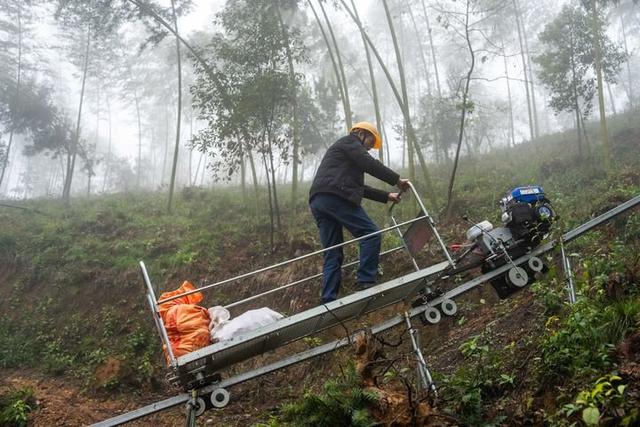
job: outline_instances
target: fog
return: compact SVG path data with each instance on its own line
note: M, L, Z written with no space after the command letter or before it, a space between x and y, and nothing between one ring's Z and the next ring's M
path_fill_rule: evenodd
M640 87L632 77L640 71L638 59L640 8L630 0L611 5L598 4L600 21L580 2L500 0L477 1L383 0L334 2L302 1L176 1L175 21L171 1L123 0L113 2L0 0L0 199L87 197L103 193L168 190L174 181L177 189L191 186L288 184L310 180L326 147L347 132L349 125L364 120L376 123L384 140L381 152L370 151L386 164L421 178L424 164L451 165L458 151L461 158L478 156L492 149L526 143L557 131L577 129L577 149L581 149L581 125L600 118L595 45L599 47L604 61L602 90L605 116L636 108ZM597 21L600 28L598 43L581 46L579 21L583 15L586 28ZM178 79L181 83L180 133L177 139ZM181 65L179 74L176 36L166 28L178 27ZM557 70L569 61L575 65L572 76ZM355 6L364 31L360 31L351 14ZM362 34L369 40L367 57ZM569 81L574 93L565 90Z

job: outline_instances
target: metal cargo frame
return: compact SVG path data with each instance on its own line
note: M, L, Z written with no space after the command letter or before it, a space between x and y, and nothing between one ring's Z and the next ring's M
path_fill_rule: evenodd
M409 188L419 208L419 213L415 218L398 223L393 213L394 203L388 211L393 224L376 232L292 259L212 284L178 295L158 300L147 269L143 261L139 263L146 290L146 295L163 347L167 349L168 365L174 372L173 380L189 388L195 379L230 366L357 317L411 297L426 286L426 279L440 274L455 264L436 228L435 223L429 214L413 184L409 182ZM398 232L403 245L386 251L382 255L405 249L416 271L415 272L285 318L254 331L205 347L177 358L172 352L166 329L160 315L160 305L191 294L208 290L297 262L374 236L394 230ZM421 270L413 254L434 236L446 260ZM319 278L323 274L316 274L227 305L225 308L235 307L258 298ZM408 234L415 236L420 243L407 247ZM404 236L400 229L405 226L410 226ZM359 263L355 261L342 266L346 268Z

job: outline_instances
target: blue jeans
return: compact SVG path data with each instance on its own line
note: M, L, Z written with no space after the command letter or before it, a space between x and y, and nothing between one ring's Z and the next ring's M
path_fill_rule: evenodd
M343 226L356 238L378 231L378 227L369 217L361 206L352 203L336 195L328 193L319 193L314 196L310 202L310 208L318 226L322 245L326 248L343 242ZM344 257L342 247L324 252L322 304L337 299L341 282L341 268ZM380 235L375 235L360 241L360 262L357 274L357 281L361 283L368 283L375 282L378 268L381 240Z

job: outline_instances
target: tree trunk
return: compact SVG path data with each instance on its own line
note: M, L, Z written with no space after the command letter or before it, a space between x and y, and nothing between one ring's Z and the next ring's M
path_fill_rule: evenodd
M435 128L433 109L433 95L430 74L425 52L421 42L421 38L412 9L410 2L406 2L416 37L418 42L421 61L424 70L427 87L428 101L426 115L427 113L427 120L433 131ZM434 151L437 150L438 142L437 133L432 131ZM428 19L426 19L429 36L432 39ZM422 1L423 9L426 18L426 7L424 7L424 1ZM435 64L435 54L433 58Z
M167 213L171 214L173 197L175 187L176 175L180 142L181 121L182 99L182 83L181 62L180 41L176 36L177 73L178 77L178 93L177 108L176 131L176 139L173 158L168 201L167 206ZM177 22L177 16L175 10L175 1L171 0L173 18L174 22L175 33L179 34Z
M436 86L438 98L442 98L441 86L440 86L438 69L437 65L436 54L434 45L433 40L432 33L424 0L420 0L425 18L429 40L431 53L435 76Z
M269 137L269 156L271 175L272 177L271 182L273 189L273 198L274 204L273 206L276 217L278 231L282 229L279 208L277 193L275 173L272 144L271 137Z
M269 211L270 225L270 247L273 251L274 245L274 212L272 200L272 195L269 174L269 168L267 164L266 154L263 150L262 156L263 158L263 162L265 169L266 180L268 192Z
M203 166L200 178L200 186L203 187L204 185L204 181L205 173L208 161L207 160L205 156L205 161Z
M502 52L506 82L508 99L509 117L509 131L510 143L511 147L515 147L515 132L514 127L513 108L511 91L509 78L508 67L504 45L504 41L502 38L501 42Z
M386 126L383 122L381 126L381 131L384 138L387 142L388 143L384 144L382 149L386 149L386 157L388 160L389 165L391 163L390 152L390 145L386 130Z
M141 181L141 169L142 143L141 132L142 134L141 125L141 118L139 104L139 99L137 93L137 89L134 88L134 96L136 111L138 131L138 152L137 167L136 188L139 189Z
M327 47L327 51L331 60L334 71L339 92L343 106L343 109L345 113L345 121L348 132L350 128L349 122L347 118L349 109L348 102L344 92L344 86L343 86L337 62L334 56L332 51L331 44L317 13L311 2L311 0L307 0L315 18L324 40Z
M388 5L387 0L382 0L383 5L389 28L392 38L397 63L401 89L402 93L402 98L406 113L405 118L405 135L408 129L407 119L410 115L409 106L409 102L406 84L403 62L393 22ZM412 181L415 181L415 174L414 149L417 144L417 141L412 141L415 143L408 143L407 159L409 170L409 176Z
M402 136L402 158L401 165L402 169L405 169L407 164L408 151L406 141L406 129L405 132Z
M405 43L399 43L395 30L392 17L389 10L387 0L382 0L385 13L392 38L393 45L397 63L402 95L404 104L405 104L408 115L410 115L410 105L408 97L402 53L400 49L400 45ZM415 144L407 143L407 161L409 172L409 179L416 183L414 151L414 146L417 145L417 140ZM406 135L408 127L405 120L404 133ZM402 33L400 35L402 38Z
M612 92L609 82L606 82L607 92L609 96L610 100L611 108L614 116L617 115L617 112L615 104L615 99Z
M429 71L425 53L422 44L422 39L418 29L411 5L410 1L406 1L405 3L407 7L412 24L417 40L421 63L423 67L426 82L427 86L427 93L430 99L432 96L432 91Z
M590 157L591 155L589 139L586 126L585 125L584 117L582 113L580 111L579 117L582 130L582 135L584 138L584 145L587 157Z
M46 195L49 196L53 195L54 191L53 191L58 179L58 169L56 168L52 168L49 173L49 177L46 190Z
M99 141L100 119L100 81L97 82L97 87L96 114L96 130L95 141L97 147Z
M189 186L191 185L192 175L193 152L193 148L190 143L189 153L188 172L188 181ZM189 140L191 142L193 139L193 109L191 109L190 118Z
M105 171L102 190L103 194L105 192L107 181L108 183L108 178L111 160L112 136L112 123L111 118L110 101L107 95L106 99L108 118L108 148L106 158Z
M166 165L168 157L169 143L169 116L166 105L164 106L165 118L165 138L164 151L160 181L160 185L163 186L166 173Z
M431 180L426 164L425 160L420 147L417 143L417 139L406 105L405 105L389 71L385 65L383 60L380 54L362 26L357 20L353 13L346 4L344 0L340 0L341 4L358 26L370 47L386 77L393 92L397 102L400 107L407 124L409 142L415 144L416 153L421 166L425 182L427 192L427 196L434 209L436 206L436 199Z
M240 148L240 175L241 187L242 193L243 205L247 206L247 201L246 178L246 167L244 150L244 146L239 137L237 141Z
M273 156L272 133L272 129L271 125L273 122L275 106L273 103L271 106L271 111L269 120L265 123L265 132L266 138L268 150L268 154L270 167L266 165L266 158L265 161L267 180L267 184L269 187L269 173L271 173L271 183L272 189L269 193L273 195L273 205L270 204L276 217L278 230L282 230L281 225L277 193L275 171Z
M352 125L352 114L350 106L350 101L348 89L348 85L346 81L346 77L337 41L329 19L327 15L324 7L322 1L318 0L318 3L321 9L323 15L333 43L336 55L338 67L340 73L345 99L345 116L347 128L347 132L351 129Z
M376 120L376 124L379 130L382 128L382 120L377 89L374 70L368 45L364 36L361 31L361 36L363 41L371 83L371 88ZM355 5L355 1L351 0L352 5L356 19L360 22L360 19ZM379 152L379 159L383 164L385 158L384 153L384 149L382 146ZM388 141L386 141L384 145L388 146Z
M317 0L326 23L335 51L339 73L340 71L341 80L345 97L345 115L347 130L350 130L352 126L352 113L350 105L350 100L345 70L341 57L339 46L332 27L331 22L329 19L323 4L321 0Z
M151 126L151 145L150 149L151 165L151 169L150 173L151 181L150 186L152 189L156 187L156 172L158 168L158 150L153 148L158 138L158 132L155 127Z
M576 66L573 53L570 58L571 63L573 94L573 100L576 117L577 140L578 144L578 155L579 159L582 159L582 135L580 130L581 126L580 117L580 112L579 99L577 87L576 83L577 79L576 74ZM575 42L573 34L569 34L569 40L572 54L575 49Z
M630 61L627 59L626 63L628 83L628 88L627 97L628 95L630 109L633 111L634 109L635 98L633 92L633 82L632 75L630 67ZM629 55L629 51L627 41L626 31L622 13L620 16L621 26L623 38L623 43L625 54L628 59Z
M533 140L535 136L533 119L532 112L530 90L527 69L527 65L525 55L525 50L523 40L524 35L523 34L522 26L520 21L520 17L519 10L517 4L517 0L512 0L516 22L519 42L523 69L524 81L527 103L527 108L528 114L530 135L530 139Z
M5 176L5 172L7 167L15 129L15 111L17 107L20 94L21 85L22 63L22 31L21 8L20 2L18 2L17 16L18 30L18 50L17 67L16 90L15 98L13 102L13 107L11 113L11 126L7 146L2 165L2 170L0 173L0 189L1 187Z
M247 150L247 155L249 159L250 167L251 171L254 190L255 212L259 212L259 184L254 159L251 150Z
M297 197L298 180L299 152L299 126L297 100L297 85L294 67L292 54L290 49L288 32L283 20L279 7L276 2L275 8L282 31L285 47L288 63L289 78L291 83L290 94L293 116L293 123L292 170L291 205L292 214L291 219L295 216Z
M539 136L539 128L536 99L535 97L534 76L531 66L531 60L529 48L528 44L527 31L525 27L525 22L520 11L518 0L514 0L514 4L516 5L516 12L520 18L520 22L522 27L523 38L527 63L528 77L531 93L531 102L533 117L534 131L534 135L537 139Z
M464 131L463 134L463 139L467 153L467 157L470 158L473 156L473 152L471 146L470 142L469 144L469 139L466 131Z
M194 187L197 183L197 179L199 175L200 171L200 167L205 153L201 152L196 168L195 173L192 178L191 176L190 179L190 185Z
M591 0L592 30L592 34L594 42L594 56L597 82L598 102L600 118L600 138L602 143L603 149L604 167L607 174L611 173L611 160L609 139L607 127L603 86L602 65L601 45L600 34L601 33L596 8L596 0Z
M459 134L453 168L449 182L447 195L446 216L450 218L451 212L451 204L454 182L458 165L459 155L462 143L464 131L467 107L468 95L472 72L473 72L475 64L475 54L472 47L469 32L469 18L470 0L467 0L466 6L465 23L465 36L471 59L470 67L466 77L466 81L462 101L462 110L460 123Z
M409 178L413 182L417 181L416 180L415 162L414 155L414 149L412 144L407 144L407 162ZM405 124L404 129L404 133L403 140L406 141L406 136L407 128Z
M73 140L71 148L71 157L68 164L67 173L65 177L65 182L63 190L63 199L66 205L70 200L70 193L78 147L80 139L81 119L87 73L88 73L88 67L90 47L90 26L87 29L87 37L84 62L82 83L76 127L76 131L73 137Z

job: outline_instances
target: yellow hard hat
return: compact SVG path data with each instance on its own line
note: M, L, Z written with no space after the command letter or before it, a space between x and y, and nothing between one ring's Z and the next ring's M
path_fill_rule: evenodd
M371 133L374 137L374 143L373 148L379 150L382 144L382 140L380 135L376 127L370 122L363 121L355 124L351 127L350 133L357 129L362 129L367 131Z

